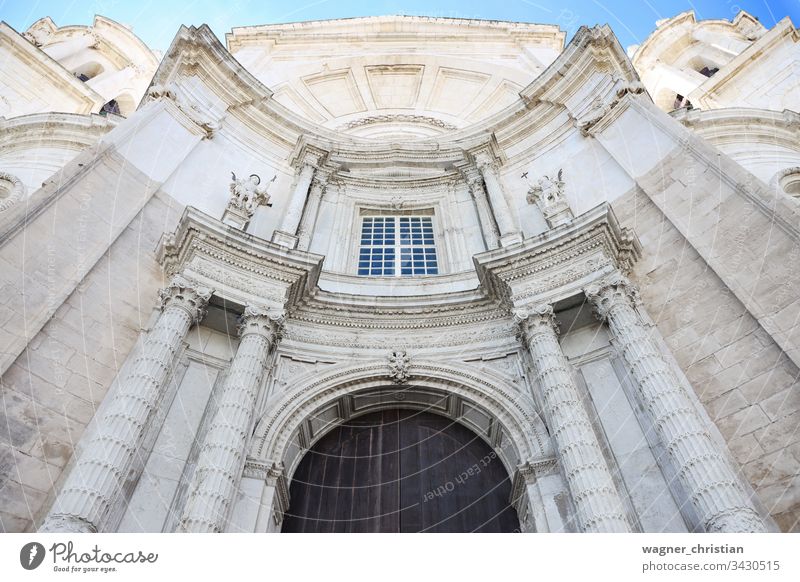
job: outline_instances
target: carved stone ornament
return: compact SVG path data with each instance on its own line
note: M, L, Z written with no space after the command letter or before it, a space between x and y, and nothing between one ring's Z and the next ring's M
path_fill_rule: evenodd
M258 333L269 338L270 343L276 340L279 335L285 320L285 314L283 310L270 310L259 306L247 305L239 321L238 332L240 337L252 333Z
M527 196L527 202L538 206L547 222L551 228L567 222L574 217L565 195L565 183L563 179L563 169L559 169L555 178L545 175L539 178L536 184L530 185Z
M235 173L231 172L232 181L230 185L230 198L222 218L223 222L244 230L259 206L271 206L268 190L269 186L276 179L275 175L268 184L262 185L260 176L253 174L246 178L237 178Z
M606 96L599 96L593 101L591 106L588 111L576 120L576 124L582 135L589 136L592 129L618 105L626 94L636 95L644 93L645 89L644 85L638 81L628 81L624 79L617 79L610 99Z
M168 306L175 305L187 311L194 322L198 322L204 318L207 304L213 294L213 290L207 287L198 285L192 282L180 275L175 275L169 284L159 291L159 296L162 310L166 309Z
M24 197L25 191L25 187L21 180L16 176L5 172L0 172L0 212L3 212L18 202Z
M166 85L154 85L147 91L147 96L152 99L164 98L174 102L175 106L193 123L205 133L204 139L212 139L220 127L219 120L211 118L196 105L188 103L179 96L173 83Z
M410 374L410 357L405 350L400 351L395 351L391 352L388 358L389 374L390 377L395 384L403 384L408 381Z

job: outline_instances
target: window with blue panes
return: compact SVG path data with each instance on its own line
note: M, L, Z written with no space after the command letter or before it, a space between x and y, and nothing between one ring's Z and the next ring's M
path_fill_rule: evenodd
M428 216L364 216L362 220L362 224L358 266L358 276L400 276L435 275L439 273L432 217Z

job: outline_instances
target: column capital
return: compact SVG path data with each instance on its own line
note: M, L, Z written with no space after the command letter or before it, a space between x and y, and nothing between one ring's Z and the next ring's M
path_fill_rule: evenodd
M559 327L555 317L552 305L547 303L542 303L529 306L516 308L512 310L514 321L519 327L524 337L529 340L533 335L544 332L559 334Z
M485 155L480 155L476 157L476 165L481 173L485 173L490 171L496 173L499 171L500 166L500 162L487 154Z
M198 284L180 275L176 275L172 279L169 284L159 291L160 307L162 311L168 307L174 305L186 311L190 316L193 323L197 323L202 320L205 315L207 305L213 293L213 289Z
M307 143L302 136L295 147L295 149L290 158L290 164L300 172L304 167L309 166L314 169L318 169L324 164L329 152L317 146Z
M271 310L261 306L253 305L247 305L239 320L238 332L240 337L251 334L258 334L267 337L270 341L274 341L278 336L282 327L285 317L283 310Z
M599 319L603 320L607 318L611 309L615 306L621 304L625 304L633 307L640 302L638 291L637 287L626 277L618 273L591 285L584 289L584 293L589 300L593 304L595 313Z

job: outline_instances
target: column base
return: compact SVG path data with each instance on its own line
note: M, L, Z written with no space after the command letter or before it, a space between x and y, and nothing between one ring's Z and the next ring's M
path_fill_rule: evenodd
M97 533L96 527L88 521L80 517L72 515L57 514L53 514L47 517L47 518L38 531L40 533Z
M298 237L282 231L275 230L272 237L271 241L280 245L286 247L290 249L296 249L299 241Z
M523 238L522 234L518 232L513 233L509 233L500 237L500 244L502 247L506 247L523 242Z

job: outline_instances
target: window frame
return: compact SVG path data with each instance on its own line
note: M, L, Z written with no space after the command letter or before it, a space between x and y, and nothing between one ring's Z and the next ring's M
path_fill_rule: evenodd
M403 279L408 280L424 277L435 277L445 273L445 266L443 260L443 241L435 213L433 208L394 211L380 208L360 208L356 216L355 241L353 257L355 275L360 278ZM389 218L394 220L394 230L395 241L393 245L363 245L362 240L364 221L368 218ZM394 250L394 274L372 274L372 258L369 259L369 274L360 274L361 264L362 248L390 248ZM434 249L433 255L435 263L436 273L409 273L403 274L401 260L403 249L413 249L415 248L423 249L430 248ZM401 242L401 218L413 218L429 219L432 232L432 242L426 244L423 230L423 245L405 244ZM425 270L430 268L426 263ZM421 253L425 256L424 249Z

